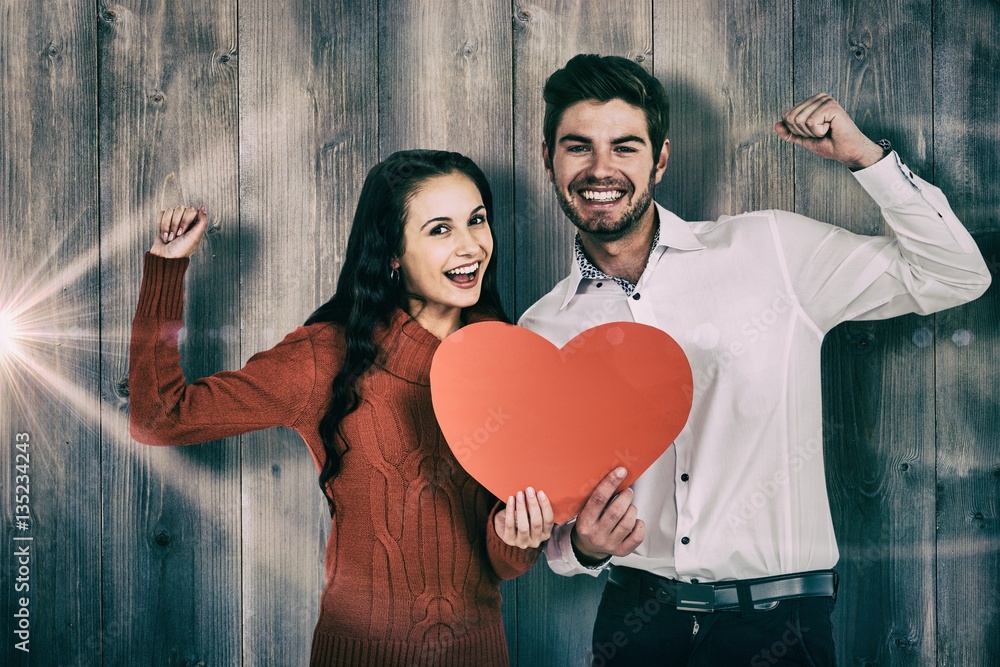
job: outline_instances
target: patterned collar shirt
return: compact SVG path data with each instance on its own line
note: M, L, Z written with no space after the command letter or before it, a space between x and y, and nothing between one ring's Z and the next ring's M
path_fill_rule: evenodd
M575 238L574 251L576 264L577 264L582 278L589 280L604 281L613 281L621 287L626 297L630 297L635 290L635 285L626 279L607 275L593 264L586 256L580 235L577 233ZM650 256L659 244L659 227L657 227L654 234L654 238L650 250Z
M580 332L608 321L633 321L657 327L672 336L685 351L693 370L694 396L689 420L670 448L634 483L634 502L646 527L646 538L632 554L610 562L689 582L752 578L833 568L838 556L824 473L820 357L823 335L845 320L883 319L913 312L927 314L969 301L983 293L990 282L989 271L976 244L954 214L940 190L916 176L893 154L853 175L877 204L896 238L863 236L786 211L763 211L723 217L715 221L687 223L657 204L658 237L638 283L617 289L602 276L591 275L582 261L572 263L570 274L523 314L520 323L561 347ZM550 567L559 574L598 573L579 564L570 543L572 521L557 526L545 549ZM628 445L628 425L622 425L622 443L607 443L611 449Z

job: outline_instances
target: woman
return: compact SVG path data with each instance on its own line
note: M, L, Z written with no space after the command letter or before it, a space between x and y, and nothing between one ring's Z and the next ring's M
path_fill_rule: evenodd
M482 172L471 160L453 152L407 151L394 154L370 170L361 193L335 295L276 347L253 356L239 372L223 372L185 386L176 340L182 317L183 274L208 225L205 208L173 208L159 213L157 238L146 258L130 351L131 433L140 443L170 445L207 441L283 424L299 431L320 470L320 486L330 505L333 523L326 551L326 582L312 648L312 665L507 665L508 658L500 610L499 581L527 572L552 528L552 511L546 496L529 488L501 504L459 466L443 438L432 411L428 376L432 355L440 340L469 321L504 318L493 278L492 194Z

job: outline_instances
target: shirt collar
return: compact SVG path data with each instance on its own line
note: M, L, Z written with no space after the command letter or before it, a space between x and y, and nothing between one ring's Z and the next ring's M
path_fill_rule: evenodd
M650 257L658 247L662 247L664 252L669 248L684 251L703 250L705 247L691 229L689 224L654 201L658 224L650 251ZM623 281L607 276L590 262L582 252L582 243L577 233L575 243L575 258L566 282L566 291L560 309L564 309L578 291L581 282L585 279L601 278L614 280L621 285ZM623 289L628 290L623 284Z

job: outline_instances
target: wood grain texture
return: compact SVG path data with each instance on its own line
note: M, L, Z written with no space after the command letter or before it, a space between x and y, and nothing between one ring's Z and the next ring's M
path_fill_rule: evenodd
M1000 29L1000 5L994 2L970 2L957 12L935 3L934 78L935 124L934 147L935 183L945 191L955 212L969 230L986 232L976 238L991 270L993 285L979 301L937 316L937 495L936 605L938 640L937 661L940 666L1000 664L1000 600L994 583L1000 575L1000 444L996 407L1000 399L998 375L1000 340L1000 292L996 283L1000 277L1000 194L995 157L1000 146L1000 127L996 115L1000 94L996 73L1000 59L995 37Z
M382 160L397 150L420 148L457 151L473 159L485 173L493 194L493 215L490 224L496 239L493 257L502 303L509 316L513 317L515 274L515 232L513 222L511 48L510 3L499 0L470 4L436 1L402 4L381 3L379 14L379 153ZM511 655L516 655L517 604L519 584L515 581L502 584L504 618Z
M4 518L0 590L0 664L11 665L71 663L85 665L101 650L100 486L90 483L100 475L98 219L96 193L96 79L92 9L74 2L36 3L19 1L4 3L0 50L0 173L0 318L17 326L12 349L0 342L0 513ZM14 647L26 637L13 634L23 607L29 612L27 654ZM18 528L12 519L26 511L16 505L29 506L27 529Z
M648 67L653 45L651 4L647 2L618 2L613 13L595 1L581 3L547 1L514 3L514 57L513 64L516 257L516 306L517 316L569 272L574 229L559 208L541 158L544 105L542 94L546 78L579 52L630 57ZM516 665L589 665L593 622L604 582L584 576L569 578L557 576L541 563L519 580Z
M937 382L937 527L936 562L937 664L944 666L1000 665L1000 594L995 583L1000 574L1000 442L997 406L1000 402L1000 294L997 282L1000 271L1000 234L992 232L976 238L990 264L994 283L982 298L972 303L937 315L936 342Z
M934 319L910 316L881 322L844 324L829 334L823 357L824 428L828 489L840 551L840 593L834 620L838 661L844 664L926 665L934 663L935 640L933 557L934 539L934 361L930 333ZM930 177L932 116L930 64L932 60L930 3L836 3L829 5L795 2L794 98L797 102L817 92L827 92L837 99L871 138L889 137L912 169ZM798 148L795 152L795 211L864 234L885 233L879 209L844 167Z
M948 194L957 215L973 233L1000 230L1000 190L997 186L996 156L1000 153L1000 121L996 110L1000 107L1000 86L997 74L1000 69L1000 49L997 45L997 36L1000 32L1000 3L988 0L971 0L958 6L939 2L934 3L934 182Z
M572 256L573 228L560 209L543 165L542 154L544 103L542 95L546 79L575 55L583 53L629 57L648 67L653 45L651 3L633 0L616 3L613 13L594 0L580 3L555 0L537 2L515 2L513 68L515 196L514 220L516 231L516 312L518 316L568 273Z
M268 2L241 2L240 41L243 46L240 61L241 128L240 159L241 224L240 235L243 359L276 343L333 294L363 178L377 157L377 43L375 2L355 3L350 7L320 1L294 3L278 13ZM243 580L245 665L307 664L324 581L323 557L331 522L314 463L298 434L281 428L243 436Z
M696 3L654 3L655 59L654 73L664 84L671 101L670 134L671 150L667 173L657 189L657 200L686 220L715 220L719 215L771 208L790 209L794 203L791 147L778 138L772 128L781 111L792 103L792 42L791 0L773 0L757 3L735 3L719 0Z
M236 235L238 208L236 143L237 87L232 54L235 48L236 3L177 2L169 6L137 2L99 5L98 22L102 303L102 373L105 398L103 441L103 532L104 629L103 662L107 664L235 664L240 662L240 521L239 455L236 439L183 448L149 448L131 441L126 426L127 402L124 398L129 331L140 282L142 254L151 245L154 216L159 209L180 204L206 204L212 223L223 231L209 235L188 271L184 338L181 347L185 376L192 380L239 364L239 347Z
M965 224L975 232L995 278L1000 274L1000 188L997 184L1000 5L994 0L841 2L622 2L612 12L594 0L465 4L300 0L279 7L258 0L82 3L10 0L3 5L0 39L0 310L16 298L29 299L28 322L46 336L25 352L32 369L0 360L0 433L31 432L34 546L32 664L305 664L317 612L329 519L311 459L296 434L277 430L189 448L150 449L128 438L127 346L144 253L151 243L153 216L163 206L204 202L216 227L190 268L184 366L189 379L232 367L273 344L332 294L363 177L380 156L414 146L460 150L481 164L494 187L501 290L509 313L515 317L568 272L573 229L557 206L540 159L544 79L579 51L633 56L663 81L673 101L670 165L657 199L688 220L769 207L792 209L864 234L884 231L878 211L845 170L776 140L770 125L783 108L821 89L837 97L870 136L890 139L913 170L942 187ZM835 621L838 661L850 665L995 665L1000 644L1000 445L997 418L998 287L977 302L934 316L847 324L832 331L824 349L824 409L828 484L841 551L842 586ZM512 662L521 665L589 665L591 628L604 579L557 577L543 564L502 588ZM25 664L12 648L13 568L7 557L0 565L0 664ZM0 448L0 512L11 517L12 449ZM6 557L15 530L8 527L0 550Z
M473 159L484 170L493 192L494 210L491 226L496 237L494 260L498 269L498 283L506 310L513 311L515 245L512 209L513 190L512 135L511 52L510 3L498 0L469 4L437 0L418 3L382 3L379 14L379 144L381 160L398 150L421 148L458 151Z

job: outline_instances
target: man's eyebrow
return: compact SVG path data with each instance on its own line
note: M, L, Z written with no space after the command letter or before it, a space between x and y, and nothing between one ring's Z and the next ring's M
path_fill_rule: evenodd
M589 144L594 142L591 138L582 135L574 134L567 134L559 138L558 143L563 143L568 142ZM625 135L611 140L612 145L619 145L625 143L633 143L647 144L646 140L642 137L637 135Z
M642 137L635 135L627 135L612 140L611 144L616 145L626 143L634 142L636 143L645 144L646 140Z

